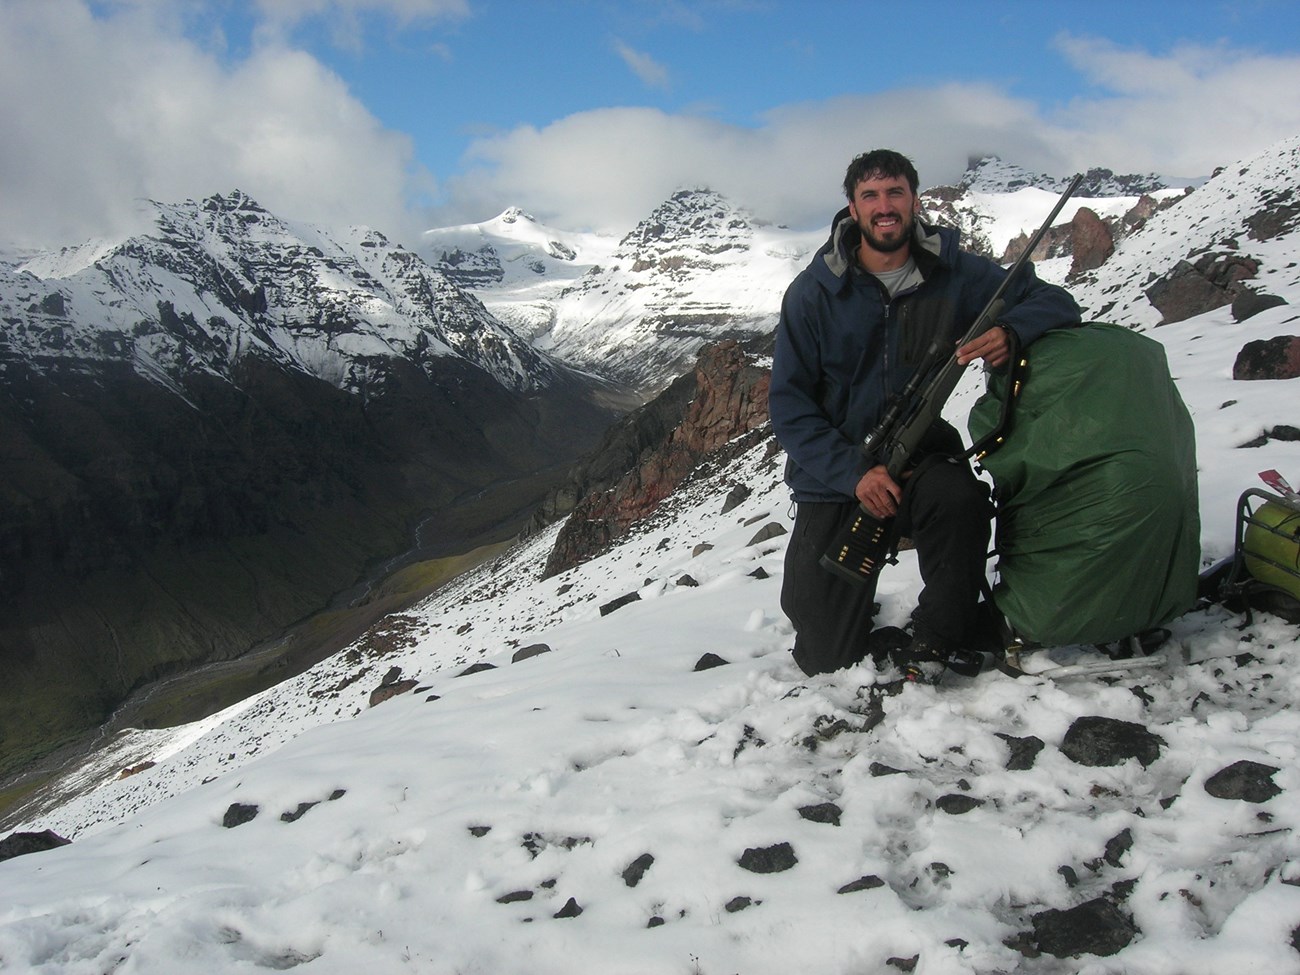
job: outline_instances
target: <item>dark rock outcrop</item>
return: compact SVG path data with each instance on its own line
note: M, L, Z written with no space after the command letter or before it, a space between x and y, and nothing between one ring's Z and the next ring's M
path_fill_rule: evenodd
M1144 767L1150 765L1159 758L1163 740L1140 724L1101 716L1084 716L1075 720L1067 731L1061 745L1061 752L1077 764L1093 767L1109 767L1117 765L1131 758L1136 758Z
M1232 302L1231 309L1234 321L1243 322L1270 308L1282 306L1287 304L1286 300L1280 296L1259 292L1244 286Z
M754 873L778 873L792 868L799 862L790 843L782 842L768 847L746 849L737 862L741 868Z
M1071 222L1070 228L1073 259L1066 281L1072 280L1084 273L1101 266L1115 250L1114 236L1109 226L1090 207L1080 207Z
M1220 307L1230 305L1243 288L1241 282L1256 277L1259 264L1251 258L1237 255L1207 253L1193 261L1181 261L1169 272L1145 289L1148 300L1162 313L1162 325L1181 321Z
M1266 802L1282 793L1282 789L1272 781L1272 777L1280 770L1276 767L1243 759L1223 769L1208 778L1205 783L1206 792L1217 798L1255 803Z
M1034 944L1038 950L1062 958L1091 954L1102 956L1114 955L1128 945L1138 933L1134 923L1107 899L1100 898L1063 910L1053 909L1038 913L1032 918Z
M1290 379L1300 377L1300 336L1278 336L1271 339L1248 342L1240 351L1233 365L1233 379L1242 380Z
M771 374L735 341L725 341L706 348L701 354L692 378L693 397L681 412L679 421L654 442L645 442L619 479L606 489L589 494L577 505L557 538L543 576L550 577L591 559L627 533L631 526L652 512L678 487L706 455L767 422L767 392ZM647 431L662 426L662 420L676 413L674 406L688 387L686 381L678 381L666 392L669 402L667 409L654 400L644 409L655 420L637 427Z
M0 861L44 851L67 845L72 842L50 830L37 832L16 832L0 840Z

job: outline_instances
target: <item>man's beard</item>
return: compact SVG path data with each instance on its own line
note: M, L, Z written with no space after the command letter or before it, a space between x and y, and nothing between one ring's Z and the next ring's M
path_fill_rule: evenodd
M870 247L878 252L885 253L893 253L907 245L913 236L914 221L911 214L900 215L900 223L897 229L897 238L886 240L875 235L872 230L869 221L864 227L863 222L859 221L859 228L863 238Z

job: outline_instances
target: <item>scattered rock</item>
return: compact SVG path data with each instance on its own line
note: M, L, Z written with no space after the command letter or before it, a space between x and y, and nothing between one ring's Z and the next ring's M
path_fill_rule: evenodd
M814 822L839 826L842 810L836 803L828 802L804 806L797 810L802 819Z
M1033 942L1038 950L1062 958L1088 954L1103 956L1113 955L1128 945L1138 933L1134 923L1107 899L1098 898L1066 910L1051 909L1033 916Z
M869 768L869 774L874 777L878 777L899 774L905 774L903 770L891 767L878 762L872 762Z
M655 861L654 855L645 853L636 858L622 873L622 877L627 887L636 887Z
M390 699L413 689L419 682L414 679L408 679L389 684L382 684L373 690L369 698L369 706L374 707Z
M760 580L769 578L769 574L761 565L748 574L749 576Z
M544 643L536 643L520 649L512 655L511 662L516 663L547 653L552 652L552 648L548 645Z
M1229 800L1238 800L1255 803L1266 802L1283 792L1270 778L1280 770L1275 767L1243 759L1223 769L1206 779L1205 786L1206 792L1217 798Z
M1244 345L1233 364L1233 380L1280 380L1300 377L1300 336L1283 335L1272 338L1252 341Z
M714 547L711 543L703 542L694 546L692 550L692 559L707 552L712 550Z
M1239 445L1239 448L1259 448L1273 441L1288 442L1300 441L1300 428L1283 424L1274 426L1263 432L1258 436ZM1269 611L1274 611L1271 607L1260 605L1255 607ZM1286 613L1277 613L1285 617Z
M769 522L754 535L747 544L750 545L757 545L775 538L788 534L788 530L780 522Z
M699 658L694 666L693 671L698 672L707 670L727 665L728 661L713 653L709 652L703 655Z
M1194 262L1181 261L1169 272L1146 289L1146 297L1162 314L1161 325L1182 321L1216 308L1230 304L1242 289L1241 281L1255 277L1258 272L1258 263L1249 258L1231 254L1224 255L1204 254Z
M480 838L488 834L492 828L491 826L478 825L468 826L468 830L475 838Z
M455 676L462 677L496 669L496 665L483 661L471 665L460 672Z
M874 889L885 886L885 882L877 876L873 875L866 875L841 887L837 891L838 894L845 894Z
M1134 841L1131 829L1126 828L1106 843L1104 858L1105 862L1111 866L1117 868L1121 866L1123 856L1133 848Z
M936 801L937 808L950 815L962 815L984 805L984 800L967 795L956 793L940 796Z
M1259 292L1249 288L1244 288L1232 301L1231 310L1234 321L1240 323L1270 308L1286 305L1287 301L1281 296Z
M122 769L118 776L119 779L124 779L140 773L149 769L155 767L156 763L152 761L145 761L135 765Z
M306 814L310 809L319 804L317 801L301 802L294 810L285 812L281 814L280 819L282 822L291 823L296 821Z
M756 902L749 897L744 895L734 897L724 906L724 910L728 913L735 913L754 905Z
M1014 771L1025 770L1032 768L1038 755L1044 747L1044 742L1035 736L1016 737L1000 733L996 736L1002 739L1009 745L1010 753L1005 769Z
M684 574L677 579L675 584L680 587L698 587L699 583L695 578L688 574Z
M919 961L919 954L908 958L896 957L892 957L887 960L886 964L903 972L909 973L915 970Z
M1075 720L1068 730L1061 745L1061 751L1070 759L1078 764L1093 767L1110 767L1118 765L1130 758L1135 758L1146 768L1158 758L1164 741L1139 724L1101 716L1084 716Z
M725 499L721 510L721 514L726 514L748 499L752 492L748 485L742 484L735 484L730 490Z
M222 826L226 828L233 828L251 821L259 814L259 807L254 804L232 803L227 809L223 817Z
M576 901L573 897L570 897L560 911L557 912L552 916L557 919L569 918L573 918L577 917L583 913L583 909Z
M602 617L606 616L627 605L641 599L639 592L635 592L628 593L600 606L599 612Z
M40 832L16 832L0 841L0 861L11 859L15 857L41 852L69 844L72 842L48 829Z
M530 901L534 895L533 890L516 890L500 896L495 901L500 904L505 904Z
M782 842L766 848L747 848L737 862L741 868L751 872L764 874L782 872L795 866L798 861L790 843Z

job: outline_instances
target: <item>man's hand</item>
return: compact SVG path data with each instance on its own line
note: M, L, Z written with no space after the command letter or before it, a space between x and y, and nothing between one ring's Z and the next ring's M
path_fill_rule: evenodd
M983 359L991 368L997 368L1005 364L1010 356L1010 338L1001 326L996 325L959 348L956 357L957 363L963 366L976 359Z
M855 495L860 502L873 517L883 520L896 514L902 495L902 489L888 473L885 465L877 465L864 474L856 486Z

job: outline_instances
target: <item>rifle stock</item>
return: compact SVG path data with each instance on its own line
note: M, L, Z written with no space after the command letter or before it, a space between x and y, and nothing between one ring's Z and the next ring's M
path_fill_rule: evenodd
M965 367L957 362L956 350L994 326L1004 307L1003 295L1084 177L1076 175L1001 282L993 296L953 348L946 354L935 342L916 371L886 410L880 422L863 443L864 453L882 459L890 476L899 482L960 379ZM857 585L871 582L889 558L894 541L893 518L877 519L861 504L820 560L820 566Z

